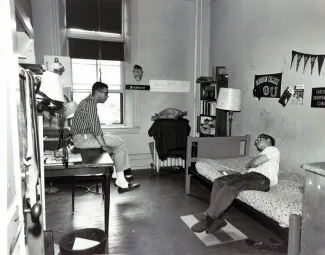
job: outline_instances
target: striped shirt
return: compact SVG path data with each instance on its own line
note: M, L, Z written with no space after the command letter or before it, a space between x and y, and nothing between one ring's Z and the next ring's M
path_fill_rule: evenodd
M97 111L97 104L92 94L90 94L90 95L81 101L77 108L76 112L74 113L74 117L72 120L71 131L72 135L81 134L93 134L94 136L103 135Z

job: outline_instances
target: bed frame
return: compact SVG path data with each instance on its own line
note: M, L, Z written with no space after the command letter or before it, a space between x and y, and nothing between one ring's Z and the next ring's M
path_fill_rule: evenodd
M244 136L222 137L187 137L187 150L186 165L185 188L186 195L190 195L190 188L191 178L193 178L211 190L213 183L196 171L195 164L199 158L218 159L232 158L244 156L249 156L250 140L250 135ZM288 238L289 228L282 228L277 222L243 202L235 198L233 205L268 228L279 236L283 241L288 242Z

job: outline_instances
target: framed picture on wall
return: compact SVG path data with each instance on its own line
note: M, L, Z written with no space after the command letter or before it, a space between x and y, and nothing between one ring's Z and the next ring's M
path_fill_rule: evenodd
M53 56L45 55L44 58L44 64L47 70L56 73L60 76L60 80L63 88L69 87L69 89L72 85L72 74L71 61L70 57L62 56Z

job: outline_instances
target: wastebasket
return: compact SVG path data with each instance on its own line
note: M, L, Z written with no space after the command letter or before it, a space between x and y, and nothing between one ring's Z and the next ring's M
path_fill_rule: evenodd
M94 228L87 228L83 229L79 229L74 231L62 237L59 242L60 250L61 255L83 255L100 254L104 254L105 252L105 246L107 241L107 237L104 231L100 229ZM77 237L90 240L97 241L100 243L90 248L89 248L81 250L72 250L75 240Z

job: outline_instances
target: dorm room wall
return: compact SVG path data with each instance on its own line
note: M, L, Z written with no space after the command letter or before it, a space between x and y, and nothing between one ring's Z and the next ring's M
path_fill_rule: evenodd
M311 87L325 87L324 74L324 66L320 75L318 73L318 66L316 62L312 76L309 62L307 65L305 73L303 73L303 59L297 72L295 62L290 70L292 49L302 53L318 54L325 54L325 31L324 27L325 17L325 1L317 0L310 2L302 0L267 0L263 1L257 0L230 1L226 0L212 0L211 5L210 66L221 65L227 66L229 77L229 87L242 89L242 112L234 114L233 135L240 135L251 134L253 139L260 133L267 133L275 137L277 147L281 152L281 168L285 170L303 172L300 168L301 164L307 162L324 161L325 145L324 133L325 117L325 109L310 107L311 101ZM282 91L288 86L292 87L298 84L305 84L305 92L303 106L292 105L291 100L285 108L278 103L278 99L271 99L263 98L258 102L253 99L254 74L260 74L277 73L283 71ZM251 146L250 156L256 155L255 146Z
M149 79L166 80L186 80L191 82L191 89L189 93L170 93L138 92L138 124L140 128L138 133L114 133L124 139L130 155L132 165L138 168L149 167L152 162L148 144L153 139L148 136L148 131L152 123L151 116L168 107L177 108L184 111L188 111L188 118L192 125L193 117L193 94L194 80L201 75L207 75L209 65L208 60L209 40L205 40L209 35L209 0L128 0L128 4L132 4L138 14L136 28L136 42L133 49L126 51L126 59L134 58L135 63L127 63L125 82L129 84L134 83L132 72L133 64L137 64L143 66L144 74L140 84L148 84ZM48 13L55 0L32 0L33 10L41 7L42 15L35 15L44 21L34 21L40 26L38 30L43 31L35 36L36 63L43 62L43 55L54 55L56 51L66 56L66 42L63 35L63 26L60 21L58 28L60 32L56 39L52 36L54 28L52 20L57 19L61 21L63 17L53 17L53 13ZM63 0L60 0L57 4L60 16L63 11ZM202 18L196 16L196 12L200 15L201 11L196 9L202 7ZM203 44L199 45L200 38L205 39ZM130 112L130 105L126 105L126 110ZM198 40L195 48L195 36ZM52 31L49 35L45 30ZM47 21L44 17L50 17ZM197 66L193 63L197 60ZM134 92L125 91L129 94ZM195 28L198 28L197 34Z
M190 125L192 125L193 117L193 96L194 76L207 75L208 71L208 39L202 47L201 54L199 45L197 45L198 53L196 71L194 63L195 55L196 1L190 0L137 0L138 17L137 34L137 43L136 55L137 63L143 67L144 73L141 84L148 84L149 79L166 80L187 80L191 82L191 88L189 93L171 93L139 92L138 96L139 106L139 120L140 130L138 134L119 134L125 141L134 163L133 166L136 165L145 167L149 166L152 161L149 151L148 143L154 140L148 136L148 131L152 124L151 116L166 108L176 108L188 112L187 118L190 120ZM208 1L202 1L202 11L205 14L202 16L203 28L202 38L209 36L209 6ZM201 60L201 73L200 68L200 58ZM201 4L198 4L199 9ZM200 16L198 20L200 23Z

